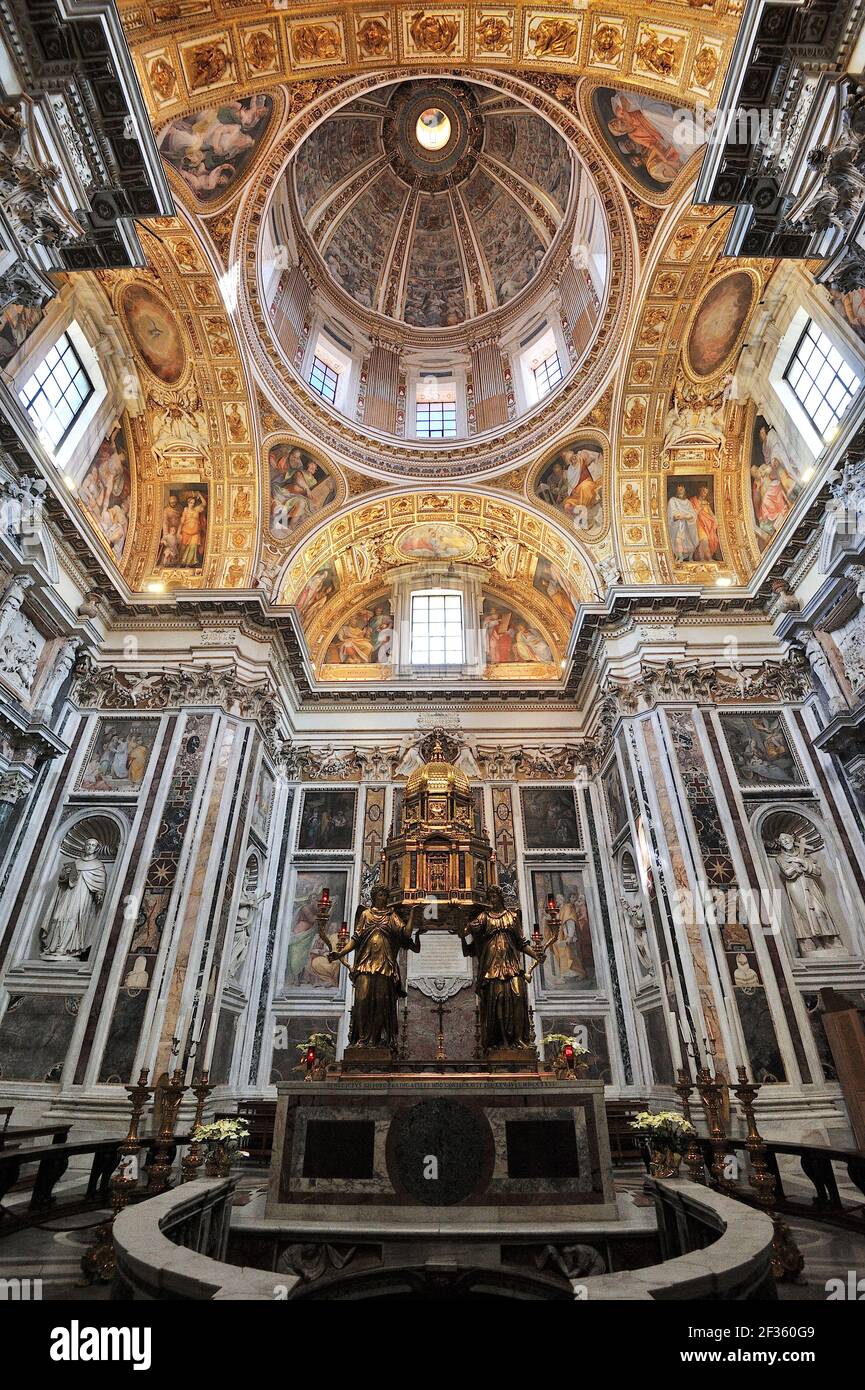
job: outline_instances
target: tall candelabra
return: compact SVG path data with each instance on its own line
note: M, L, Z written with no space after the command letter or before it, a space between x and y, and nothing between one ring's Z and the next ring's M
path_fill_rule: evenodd
M716 1076L712 1075L707 1068L702 1068L697 1071L696 1083L706 1117L712 1154L710 1170L714 1184L722 1191L728 1191L734 1186L727 1174L728 1164L728 1151L725 1131L722 1121L723 1094L721 1084Z
M181 1182L193 1181L206 1160L200 1142L195 1139L195 1134L202 1122L207 1099L214 1089L209 1083L209 1072L203 1072L199 1083L191 1088L196 1100L196 1107L192 1129L192 1141L181 1162Z
M179 1110L186 1088L183 1083L183 1079L178 1070L162 1089L160 1097L161 1109L161 1120L156 1142L156 1147L148 1179L148 1195L154 1195L168 1190L172 1161L172 1151L174 1147L174 1134Z
M749 1183L755 1193L756 1201L770 1216L774 1227L771 1266L776 1281L788 1280L799 1283L804 1267L804 1258L796 1243L788 1224L775 1209L777 1197L775 1177L767 1161L767 1147L757 1128L754 1111L754 1104L760 1089L759 1084L748 1082L745 1067L738 1067L738 1084L733 1091L741 1106L747 1127L745 1144L750 1160L751 1172Z
M687 1144L684 1156L689 1175L692 1181L702 1184L706 1183L704 1157L692 1116L689 1101L694 1088L689 1076L684 1069L679 1069L677 1083L675 1089L680 1098L683 1117L691 1126L691 1132L687 1137Z
M131 1111L129 1127L125 1138L120 1146L118 1164L109 1183L112 1216L96 1227L94 1245L82 1255L81 1266L87 1282L110 1282L114 1275L116 1262L113 1238L113 1224L117 1216L125 1207L138 1183L138 1157L141 1147L139 1128L144 1108L153 1091L147 1084L148 1070L143 1069L136 1084L125 1087L130 1099Z

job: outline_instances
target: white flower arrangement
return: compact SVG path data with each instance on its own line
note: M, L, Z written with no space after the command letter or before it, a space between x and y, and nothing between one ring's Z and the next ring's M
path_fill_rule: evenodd
M630 1128L643 1133L658 1148L681 1149L683 1137L696 1133L693 1125L679 1112L671 1111L653 1112L645 1111L637 1114L630 1124Z
M555 1046L560 1051L567 1045L572 1046L575 1057L583 1057L589 1055L589 1049L583 1045L579 1043L575 1037L558 1033L552 1033L543 1037L542 1041L545 1047L550 1046Z
M249 1137L250 1132L244 1120L240 1119L223 1118L203 1125L198 1125L192 1132L191 1139L196 1143L217 1144L221 1143L230 1145L237 1144ZM238 1155L242 1157L248 1156L243 1152Z

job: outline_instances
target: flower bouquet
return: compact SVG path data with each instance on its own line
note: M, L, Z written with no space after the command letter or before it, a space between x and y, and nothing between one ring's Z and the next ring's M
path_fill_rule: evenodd
M196 1126L191 1135L192 1141L204 1147L207 1154L205 1173L208 1177L228 1177L233 1159L247 1156L246 1152L240 1149L241 1142L249 1136L249 1130L244 1120L227 1118Z
M307 1079L324 1079L330 1066L336 1059L336 1036L328 1030L321 1032L312 1032L305 1041L296 1045L300 1058L294 1070L306 1072Z
M542 1038L546 1056L551 1063L556 1079L562 1079L569 1076L582 1077L587 1074L590 1055L589 1050L577 1041L576 1037L560 1033L550 1033Z
M694 1127L681 1113L673 1111L653 1112L639 1112L629 1126L645 1137L651 1150L650 1175L659 1178L668 1178L678 1175L687 1139L695 1133Z

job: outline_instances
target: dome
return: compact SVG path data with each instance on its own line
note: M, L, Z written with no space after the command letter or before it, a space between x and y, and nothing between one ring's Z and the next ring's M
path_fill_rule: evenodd
M516 300L537 277L565 219L574 191L576 163L564 139L542 116L515 99L473 83L426 79L385 87L332 113L304 140L292 162L288 176L294 223L336 290L359 308L418 329L456 328Z
M406 784L406 796L412 796L424 787L433 786L434 790L448 790L452 785L457 791L467 794L471 791L467 775L452 764L442 759L434 759L410 774Z

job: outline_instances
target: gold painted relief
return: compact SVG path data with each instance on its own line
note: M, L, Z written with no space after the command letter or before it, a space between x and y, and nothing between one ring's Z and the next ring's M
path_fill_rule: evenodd
M432 10L405 8L401 10L402 30L402 47L405 57L446 58L462 60L466 55L465 14L462 9Z
M288 37L291 62L294 70L303 71L345 63L346 59L344 30L341 17L332 14L324 17L301 21L288 21Z
M524 60L531 63L565 68L578 66L580 55L581 19L572 13L567 15L553 14L545 10L530 10L524 13Z
M515 31L515 9L490 9L482 12L477 19L474 28L473 46L475 55L486 60L501 61L513 58Z
M393 33L390 13L386 11L378 12L364 12L355 14L355 44L358 57L361 62L374 63L393 57Z

